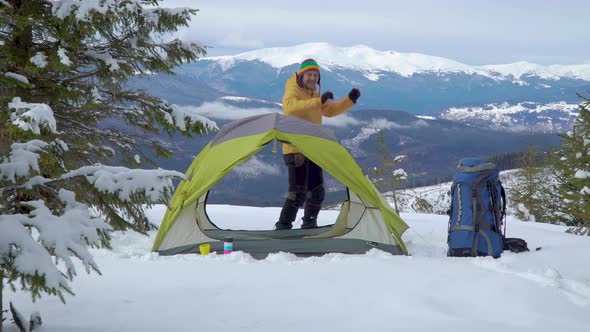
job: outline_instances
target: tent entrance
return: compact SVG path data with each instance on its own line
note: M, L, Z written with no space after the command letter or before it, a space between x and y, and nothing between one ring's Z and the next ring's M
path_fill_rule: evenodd
M209 192L198 200L196 208L197 214L194 220L195 224L203 233L209 237L219 240L229 236L235 239L242 239L246 240L257 239L294 239L332 237L341 236L352 230L361 220L367 208L365 205L359 202L350 202L351 197L354 200L357 196L352 194L347 190L347 196L350 198L342 203L336 219L333 223L316 228L310 229L302 229L296 228L288 230L273 230L274 224L279 216L278 211L273 220L262 220L267 229L242 229L239 225L231 228L220 227L210 216L207 210ZM322 212L320 212L320 220L322 220Z

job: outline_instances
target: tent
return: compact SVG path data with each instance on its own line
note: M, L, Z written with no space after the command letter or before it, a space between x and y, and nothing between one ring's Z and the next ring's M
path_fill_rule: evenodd
M333 131L305 120L276 113L272 113L240 119L223 126L214 139L205 146L188 169L184 179L178 186L169 204L151 251L169 255L199 252L198 246L202 243L210 243L211 251L223 252L223 238L232 237L234 250L246 252L257 258L262 258L273 252L288 252L303 256L319 255L333 252L353 254L359 254L375 248L395 254L408 254L407 249L400 236L408 227L381 195L344 147L339 144ZM348 199L342 203L341 210L334 224L313 229L271 230L232 230L220 229L209 218L205 209L209 190L236 166L247 160L270 143L277 141L284 142L292 145L347 187Z

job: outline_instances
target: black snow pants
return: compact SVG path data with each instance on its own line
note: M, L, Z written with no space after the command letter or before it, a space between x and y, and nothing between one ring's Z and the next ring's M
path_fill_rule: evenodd
M290 229L300 207L304 206L304 212L302 228L312 228L317 227L317 217L321 208L322 203L325 197L325 192L323 182L323 172L320 167L300 153L284 154L284 161L288 169L289 187L289 191L281 212L279 220L276 225L276 229Z

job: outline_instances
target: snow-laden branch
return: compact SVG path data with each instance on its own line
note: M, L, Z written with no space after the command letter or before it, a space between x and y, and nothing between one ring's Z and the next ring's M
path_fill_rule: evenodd
M175 39L168 44L173 45L174 45L181 49L182 50L190 52L199 54L202 50L206 48L207 47L203 44L199 42L186 42L179 39Z
M41 128L44 127L55 133L57 132L57 126L53 111L49 105L41 103L29 103L21 101L21 97L14 97L12 101L8 103L9 110L15 110L10 113L10 120L13 124L26 131L31 131L38 135L41 133Z
M396 178L402 180L407 180L408 176L404 169L399 168L399 169L394 170L392 174L394 178Z
M87 0L83 1L77 0L64 0L60 1L55 1L52 10L53 15L61 19L64 19L72 14L78 21L90 22L92 18L92 13L105 14L110 11L121 10L121 0ZM145 8L140 0L126 0L125 9L129 11L141 11L146 21L151 23L157 25L162 15L178 15L184 20L190 19L190 8Z
M68 66L72 65L72 63L69 58L69 57L66 52L66 50L61 47L59 47L57 52L60 59L60 62L64 65Z
M179 107L178 105L173 104L171 105L165 105L172 109L171 115L165 111L165 116L167 121L170 125L174 125L182 131L186 131L188 126L192 123L203 123L206 133L208 133L219 130L217 123L199 114L192 111L192 108L183 107Z
M67 180L79 176L83 176L100 191L114 194L121 199L127 201L131 200L131 195L137 192L144 192L151 202L160 202L165 193L173 189L172 179L185 177L182 173L158 168L154 170L142 169L129 169L125 167L116 167L97 164L96 165L83 167L69 172L57 178L46 178L42 176L31 177L27 182L18 186L20 188L31 188L38 185L48 185L52 183ZM68 147L61 141L57 141L51 144L38 140L32 140L25 143L12 143L9 157L0 161L0 180L5 179L15 184L18 177L26 177L31 171L40 172L39 161L42 153L52 144L57 145L66 151Z
M46 249L39 243L33 239L30 232L25 226L29 219L28 215L19 214L15 215L0 215L0 256L3 259L10 256L15 257L14 264L17 271L24 274L35 275L44 275L48 286L53 288L57 288L61 285L67 289L67 281L54 264L51 257Z
M163 193L173 188L172 178L179 178L184 179L184 175L180 172L161 169L152 170L138 169L130 169L123 167L115 167L98 164L91 166L87 166L64 174L60 179L66 179L78 176L83 176L100 191L117 195L117 197L125 201L130 201L133 193L144 191L146 195L152 202L156 202L160 201Z
M396 156L393 160L394 163L398 163L404 161L406 159L406 155L398 155L400 156Z
M109 67L109 71L114 72L112 71L116 71L120 69L119 63L127 63L125 62L127 61L114 59L111 54L106 51L101 51L101 52L93 50L89 50L85 52L85 54L91 57L102 61Z
M103 99L103 98L100 93L99 89L95 86L94 85L91 91L92 97L92 98L95 103L100 103Z
M100 239L97 230L111 230L110 226L99 219L92 216L89 207L76 201L75 193L62 189L58 192L60 201L66 205L62 215L54 215L42 200L23 202L33 208L29 215L20 214L10 215L0 215L0 258L13 257L14 261L13 267L21 274L44 276L47 287L58 289L65 289L70 292L66 277L71 278L77 274L70 256L72 254L81 259L88 273L91 269L100 272L87 247L87 243L93 245L99 245ZM51 258L53 254L57 260L65 262L66 271L60 271ZM35 228L39 234L36 238L32 236L30 228Z
M61 1L55 1L52 10L53 15L61 19L65 19L69 15L73 14L78 21L91 21L90 13L94 11L95 13L105 14L114 7L117 7L117 2L121 2L118 0L88 0L84 1L74 0L65 0ZM129 0L128 8L134 5L141 7L141 2L136 0Z
M8 181L15 182L16 177L22 177L28 175L31 170L37 172L39 171L39 167L38 163L40 156L39 152L44 151L42 150L50 144L40 140L32 140L25 143L13 143L11 146L11 151L9 157L4 160L0 164L0 180L6 178Z
M143 10L145 19L155 25L158 24L161 15L178 15L184 20L190 20L190 12L191 8L182 7L172 8L162 8L144 8Z
M30 83L27 77L24 76L16 73L10 72L8 72L4 74L5 77L10 78L14 80L18 81L24 84L30 84Z
M48 65L48 61L47 57L44 53L40 52L37 52L34 56L30 58L30 62L40 68L44 68Z

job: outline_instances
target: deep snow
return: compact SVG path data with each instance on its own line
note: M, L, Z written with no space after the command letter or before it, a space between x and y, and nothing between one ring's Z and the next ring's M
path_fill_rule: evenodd
M266 260L256 260L238 251L228 255L187 255L164 257L149 252L156 232L147 237L130 232L114 234L113 250L92 250L104 276L81 274L70 284L77 296L67 298L67 305L62 305L57 298L46 296L32 304L29 295L21 292L5 294L4 303L11 301L27 316L34 311L40 311L44 321L42 331L285 331L409 331L536 331L589 331L590 324L590 238L566 234L563 226L521 222L508 218L508 236L526 238L530 248L543 247L539 250L521 254L505 253L500 259L484 258L446 258L447 219L444 215L402 214L402 218L412 227L403 235L412 256L395 256L375 250L363 255L332 254L321 257L301 258L285 253L272 254ZM278 208L260 208L218 205L209 207L209 215L220 227L247 229L269 229L280 212ZM157 206L149 212L150 220L159 224L165 207ZM338 211L322 211L320 218L325 225L335 220ZM5 331L16 331L15 326L5 324Z

